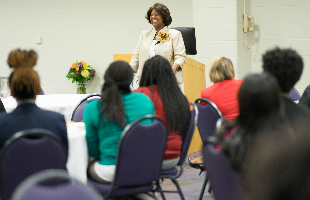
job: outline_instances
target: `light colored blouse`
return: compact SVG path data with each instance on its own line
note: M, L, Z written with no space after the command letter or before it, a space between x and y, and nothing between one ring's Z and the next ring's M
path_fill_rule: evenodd
M155 56L155 45L160 41L156 40L153 40L151 46L150 47L149 58L151 58Z

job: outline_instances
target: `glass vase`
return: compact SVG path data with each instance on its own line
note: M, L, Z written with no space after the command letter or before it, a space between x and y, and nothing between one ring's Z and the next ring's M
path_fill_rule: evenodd
M86 84L84 83L77 83L78 87L77 88L77 94L86 94Z

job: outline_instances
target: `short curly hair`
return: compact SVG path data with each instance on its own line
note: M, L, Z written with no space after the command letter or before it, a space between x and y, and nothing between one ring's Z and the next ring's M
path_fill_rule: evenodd
M168 8L168 7L161 3L155 3L154 5L149 8L145 17L151 25L151 21L150 19L151 13L153 9L158 13L160 14L163 20L163 22L165 26L169 26L170 25L172 21L172 16L171 18L170 12Z
M298 80L299 80L303 70L303 61L301 57L295 50L289 49L280 49L279 47L275 47L277 48L267 51L263 56L263 67L264 71L269 73L273 75L276 78L283 93L288 93L294 86Z

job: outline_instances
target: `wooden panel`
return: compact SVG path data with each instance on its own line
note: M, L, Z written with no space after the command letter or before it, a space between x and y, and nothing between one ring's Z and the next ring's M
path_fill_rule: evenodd
M201 91L202 89L206 87L205 72L205 65L192 59L188 58L186 58L185 64L183 68L183 71L185 80L184 85L185 94L189 101L194 103L195 100L200 97ZM196 127L190 146L188 153L192 153L194 152L201 151L202 147L202 141L197 127Z
M200 97L201 89L205 88L206 84L205 79L205 65L194 60L189 58L186 58L185 64L183 68L184 77L185 79L184 86L185 94L188 99L190 102L194 102L196 99Z
M200 97L201 89L205 88L206 86L205 73L205 65L194 60L190 58L186 58L185 64L183 68L184 78L185 78L184 87L185 95L190 102L194 102L196 99ZM193 137L188 153L192 153L194 152L201 151L202 147L202 143L198 129L196 127ZM113 61L116 61L121 60L129 63L131 59L132 55L133 54L114 54L113 57Z
M133 54L113 54L113 59L114 63L116 61L124 61L130 63L132 55Z

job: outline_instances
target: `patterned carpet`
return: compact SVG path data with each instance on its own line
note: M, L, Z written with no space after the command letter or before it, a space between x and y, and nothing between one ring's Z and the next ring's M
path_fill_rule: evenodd
M185 168L182 175L177 179L179 183L186 200L197 200L199 197L201 190L201 188L205 178L206 172L203 172L199 177L199 172L201 172L197 169L194 169L189 166L187 162L187 157L186 160ZM162 185L163 189L166 190L175 190L176 188L174 184L169 180L165 180L165 181ZM179 200L180 198L179 194L168 193L164 193L167 200ZM207 194L207 191L209 187L207 184L203 199L206 200L214 200L213 196ZM192 158L196 158L200 156L201 154L200 152L196 152L194 153L188 154L188 157Z

